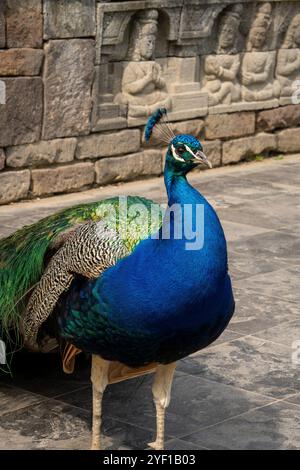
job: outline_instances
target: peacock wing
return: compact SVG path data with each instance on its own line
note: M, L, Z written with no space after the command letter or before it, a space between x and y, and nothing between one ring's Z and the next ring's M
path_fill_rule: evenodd
M124 253L131 252L142 239L155 232L160 228L162 220L162 211L159 205L150 200L136 196L131 196L124 198L115 197L96 202L76 206L63 210L43 219L36 223L22 228L10 236L0 241L0 332L2 337L8 337L11 329L15 330L18 338L20 321L24 315L24 311L28 302L29 294L40 281L48 269L52 258L62 256L66 251L70 241L84 232L84 226L88 223L96 223L100 221L105 221L105 225L109 231L115 231L120 234L123 244L118 247L116 253L120 254L123 249ZM108 242L100 225L101 241L103 248ZM113 236L110 241L115 247L121 241ZM89 270L82 266L81 270L89 274ZM155 207L155 216L149 217ZM102 260L103 268L109 262ZM51 265L53 270L56 261L52 261ZM68 282L65 278L63 286ZM49 278L44 277L44 283ZM123 229L125 223L125 234ZM57 254L63 248L62 252Z

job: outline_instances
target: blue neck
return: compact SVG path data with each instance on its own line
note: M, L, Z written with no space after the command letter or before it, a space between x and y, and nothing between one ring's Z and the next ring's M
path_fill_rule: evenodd
M205 201L202 195L194 188L189 184L186 178L186 174L183 172L174 168L174 164L169 161L168 156L167 156L165 164L164 174L164 178L168 199L168 204L169 206L175 203L180 204L191 204Z

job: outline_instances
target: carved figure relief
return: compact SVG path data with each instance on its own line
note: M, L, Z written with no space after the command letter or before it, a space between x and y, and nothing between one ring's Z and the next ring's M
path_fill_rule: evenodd
M162 106L170 109L171 105L171 99L167 92L165 80L163 79L160 65L153 60L157 31L158 14L157 10L152 9L141 11L137 16L134 22L130 40L129 51L129 57L130 61L125 67L122 80L122 89L115 99L116 103L128 106L128 116L135 118L145 118L152 114L156 108Z
M280 97L291 97L294 91L293 84L296 79L300 80L300 14L296 14L292 20L287 30L286 36L282 48L278 52L276 75L281 86L281 90Z
M249 102L270 100L278 97L280 93L280 86L278 81L273 79L276 59L276 51L262 52L267 39L267 35L271 24L271 17L272 9L270 3L264 3L259 6L253 23L250 28L247 47L249 52L244 54L241 71L242 95L243 99Z
M158 107L168 107L170 119L176 121L204 116L208 113L224 113L245 110L270 108L290 102L295 80L300 80L300 12L296 2L260 1L253 2L241 0L236 3L187 2L181 7L178 1L160 0L158 7L152 9L149 2L105 2L98 4L97 61L93 95L93 131L121 128L143 124L151 113ZM277 49L278 42L282 43L281 49Z
M242 5L238 4L227 9L222 16L219 26L218 33L218 47L217 51L219 55L210 55L205 58L204 63L204 72L205 74L203 91L207 91L209 98L209 105L211 106L223 103L226 104L239 100L240 96L240 87L237 79L240 66L240 57L237 53L236 42L238 35L238 31L241 20L241 16L243 9Z

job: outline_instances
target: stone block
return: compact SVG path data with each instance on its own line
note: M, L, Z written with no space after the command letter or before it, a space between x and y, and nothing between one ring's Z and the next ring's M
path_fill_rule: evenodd
M175 135L180 134L189 134L193 135L198 138L202 135L204 126L204 121L200 119L192 119L194 120L180 121L171 123L171 127ZM150 140L150 143L145 143L144 133L144 129L142 138L143 142L143 146L147 147L149 144L152 146L161 146L163 142L162 141L162 135L157 131L156 133L155 128Z
M7 146L33 142L39 140L41 131L43 107L43 86L42 79L38 77L30 78L18 77L20 78L4 78L1 80L5 83L6 91L6 104L0 104L0 146Z
M4 2L1 2L0 5L0 48L4 48L6 44L6 26L5 22L4 5L5 7Z
M21 49L11 49L0 51L0 76L30 76L39 75L41 69L43 58L43 51L41 50L29 48L23 48Z
M120 157L102 159L95 163L96 179L97 184L102 185L110 183L115 183L121 181L125 181L139 178L140 177L154 175L160 175L162 172L162 155L160 150L149 149L141 152Z
M42 0L28 0L24 1L16 0L6 0L7 7L6 10L6 23L7 45L10 48L31 47L35 48L42 47L43 37L43 27L42 4Z
M46 45L45 49L46 50L44 80L45 92L43 134L43 139L49 139L58 137L82 135L89 133L90 127L91 97L91 90L94 72L94 41L90 39L71 39L69 40L52 40Z
M76 159L85 159L106 157L130 153L138 151L140 147L140 132L137 128L133 130L123 130L118 132L103 134L93 134L85 137L79 138L76 153Z
M27 198L30 185L30 170L23 170L21 171L1 172L0 177L0 204L4 204L21 199Z
M94 180L94 165L89 162L84 162L71 165L56 167L57 168L41 169L36 169L32 170L32 194L35 196L39 196L48 194L66 192L83 188L93 184Z
M200 119L192 119L194 120L190 120L178 122L172 122L171 126L175 134L188 134L193 135L198 138L203 132L204 125L204 121Z
M47 141L41 141L36 143L18 146L9 147L6 149L7 161L7 165L13 167L35 166L46 165L56 163L63 163L73 161L77 142L76 138L67 138L65 139L58 139Z
M5 156L4 149L0 149L0 170L2 170L4 168L5 164Z
M227 114L223 114L209 115L205 120L205 139L211 139L238 137L255 133L255 113L251 112L243 112L245 113Z
M237 139L229 141L223 142L222 157L222 164L234 163L242 160L246 158L264 153L268 153L273 150L277 150L277 136L272 134L265 133L261 133L254 136Z
M87 37L95 35L95 0L87 0L81 1L60 0L59 2L51 0L44 0L44 39L57 38Z
M217 167L221 165L221 141L219 140L216 140L212 141L200 141L203 146L203 148L204 152L208 159L211 163L213 167ZM203 165L200 166L203 168Z
M299 152L300 150L300 128L294 128L290 129L287 129L283 130L278 133L278 149L280 152L287 153Z
M271 131L278 128L286 128L295 126L300 125L300 104L296 105L291 105L270 110L259 112L257 116L257 130L262 131Z

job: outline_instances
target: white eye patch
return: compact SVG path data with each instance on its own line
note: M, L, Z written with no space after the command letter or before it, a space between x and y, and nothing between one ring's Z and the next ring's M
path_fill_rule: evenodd
M185 162L185 160L177 154L175 148L172 143L171 148L172 154L175 160L183 162ZM194 158L198 158L197 157L193 152L187 145L183 143L182 145L185 147L186 151L190 153Z
M174 146L172 143L171 148L172 154L175 160L182 162L185 162L185 160L179 156L177 154Z

